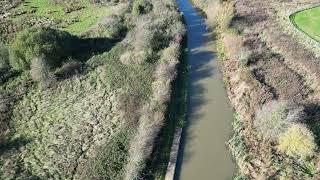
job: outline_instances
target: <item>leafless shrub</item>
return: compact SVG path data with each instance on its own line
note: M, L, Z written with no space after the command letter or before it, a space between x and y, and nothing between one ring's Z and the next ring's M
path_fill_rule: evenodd
M290 104L288 102L282 101L271 101L263 106L263 107L256 112L256 118L254 122L254 125L258 131L260 133L266 138L274 141L278 139L279 134L283 133L291 124L304 121L306 117L306 114L303 107Z
M51 71L50 70L49 66L44 59L44 58L41 57L37 57L32 60L30 73L33 80L40 83L41 87L45 88L50 86L51 85L55 82L55 77Z
M227 58L231 58L233 59L240 60L248 58L249 52L244 46L244 42L243 38L239 35L238 35L231 33L223 33L223 37L222 39L225 50L225 51Z

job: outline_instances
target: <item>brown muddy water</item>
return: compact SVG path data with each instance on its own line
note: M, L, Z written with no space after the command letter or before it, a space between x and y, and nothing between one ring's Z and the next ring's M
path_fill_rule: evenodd
M178 159L177 170L175 175L175 179L187 180L228 180L232 179L235 171L235 166L230 153L226 145L226 141L230 140L232 129L231 125L233 118L233 112L228 100L224 86L221 73L219 70L219 63L215 53L212 50L212 45L210 41L210 34L207 29L204 18L196 11L188 0L177 0L181 11L184 15L187 27L189 72L188 89L188 95L187 122L184 128L180 150Z

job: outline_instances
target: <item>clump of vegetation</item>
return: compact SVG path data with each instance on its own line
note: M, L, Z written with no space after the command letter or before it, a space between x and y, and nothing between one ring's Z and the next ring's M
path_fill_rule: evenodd
M121 34L125 29L123 19L119 16L115 15L111 15L111 16L102 17L98 23L88 32L91 35L89 36L98 37L104 37L112 39L116 39L120 38Z
M31 67L31 71L30 69L32 79L37 82L39 82L42 87L45 88L50 86L55 81L55 77L52 72L51 72L46 60L42 57L36 57L32 60Z
M304 159L313 155L316 148L316 145L314 141L314 137L312 133L308 128L303 125L299 124L294 124L286 131L282 134L280 135L279 140L279 147L278 145L279 150L290 156L291 156Z
M9 64L9 52L6 46L0 43L0 69L3 69L8 68Z
M42 56L46 59L47 63L50 67L54 67L59 65L70 55L74 48L71 44L76 44L77 39L69 33L49 28L31 28L24 31L19 34L14 42L11 46L10 51L10 64L13 68L17 69L22 70L30 69L31 61L36 57Z
M221 48L219 52L220 52L219 56L223 58L231 58L239 60L245 60L247 59L249 55L248 52L244 46L243 47L244 42L243 37L234 33L223 33L222 42L220 42L224 45L219 47L224 49L223 50Z
M149 2L149 0L134 0L133 5L132 11L133 15L137 16L139 15L146 14L151 11L153 7L152 3Z
M306 113L304 111L304 107L288 103L289 102L283 101L271 101L263 106L261 109L257 110L256 114L256 118L254 122L254 125L258 132L263 135L263 137L272 141L276 141L281 133L287 130L287 128L291 126L293 124L301 122L304 122L306 117Z
M193 0L195 4L201 8L206 14L209 25L214 27L218 27L220 32L228 31L228 28L234 15L234 6L233 1L221 1L203 0Z

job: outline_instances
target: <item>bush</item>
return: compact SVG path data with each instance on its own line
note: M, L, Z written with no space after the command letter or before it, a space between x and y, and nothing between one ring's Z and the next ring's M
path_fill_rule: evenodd
M30 69L31 60L36 57L44 56L49 66L52 67L59 65L72 51L73 47L72 44L76 38L66 32L48 28L31 28L24 31L19 34L12 45L10 49L10 63L12 67L16 69L23 70Z
M126 28L122 25L124 24L122 18L116 15L112 15L112 16L103 17L97 24L96 26L95 26L88 32L89 36L94 37L102 37L106 38L115 39L120 38L121 34L121 32Z
M0 69L3 69L8 67L9 65L9 54L8 50L5 45L4 45L0 43Z
M256 118L254 122L254 125L258 132L262 134L264 138L274 141L278 139L279 134L283 132L293 123L301 121L305 118L304 115L303 110L305 110L301 107L293 105L289 105L287 102L279 101L271 101L263 106L263 107L256 112Z
M295 157L304 158L312 156L316 147L315 143L314 142L314 137L312 133L308 128L301 124L295 124L290 127L286 132L280 135L279 140L279 144L278 148L287 155Z
M45 59L41 57L37 57L32 60L31 69L31 76L34 81L39 82L41 86L45 88L48 87L54 82L55 78L53 74L51 73L46 61L45 60Z
M146 14L152 10L153 6L149 1L145 0L135 0L133 4L133 8L132 11L133 15L137 16L139 15Z

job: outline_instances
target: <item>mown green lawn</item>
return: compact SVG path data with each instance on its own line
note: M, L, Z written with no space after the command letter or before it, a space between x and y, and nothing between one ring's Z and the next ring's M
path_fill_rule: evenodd
M296 25L299 28L307 34L313 38L318 41L320 41L320 6L317 7L299 12L293 15L292 18L293 21Z
M69 32L73 34L80 34L86 31L91 26L101 17L107 15L108 11L108 6L101 6L92 4L87 0L79 0L73 5L79 7L79 9L68 13L65 11L66 5L58 4L53 3L51 0L27 0L16 8L15 11L22 12L26 12L31 13L39 17L43 17L51 19L62 23L63 27L61 29ZM19 16L16 18L24 18L23 16Z

